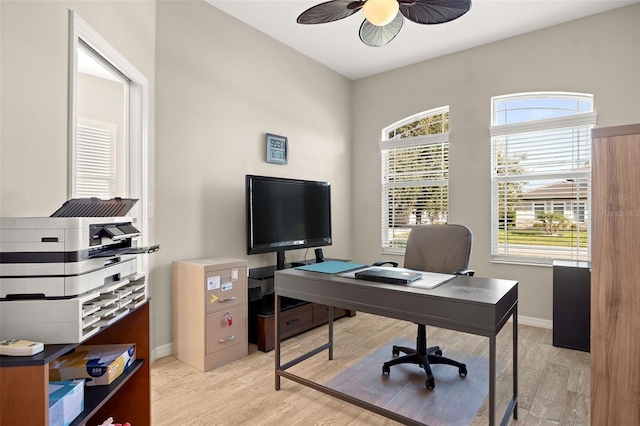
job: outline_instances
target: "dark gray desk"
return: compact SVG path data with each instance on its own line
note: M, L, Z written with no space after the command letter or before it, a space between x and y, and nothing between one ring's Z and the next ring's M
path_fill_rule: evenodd
M489 389L489 424L495 425L496 391L496 336L511 316L513 325L513 395L502 420L501 424L507 424L511 411L517 419L517 317L518 285L517 281L461 276L432 290L428 290L371 282L322 273L288 269L275 272L276 309L275 314L276 335L275 352L275 389L280 390L280 378L284 377L328 394L402 423L412 425L421 424L413 420L290 373L287 369L327 349L329 360L333 359L333 308L330 309L329 334L327 343L285 364L281 364L281 340L278 315L281 297L289 297L336 307L359 311L488 337L490 342Z

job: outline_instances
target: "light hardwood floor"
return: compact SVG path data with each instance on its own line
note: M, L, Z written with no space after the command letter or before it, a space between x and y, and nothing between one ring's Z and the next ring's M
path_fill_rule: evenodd
M151 366L152 416L154 426L199 425L302 425L306 426L317 425L393 425L397 423L283 378L281 391L274 391L274 352L264 353L257 350L255 345L250 345L248 356L208 372L204 373L170 356L156 360ZM552 330L520 325L518 331L519 410L518 420L511 420L510 425L590 425L590 358L588 353L552 346ZM335 323L335 340L334 361L327 362L326 351L294 367L291 371L317 382L322 383L396 337L415 338L416 328L414 324L358 312L355 317L339 319ZM429 343L454 350L488 357L488 339L458 332L428 327ZM511 358L512 326L506 325L497 338L498 356L505 366L497 381L498 411L497 418L501 418L511 394L512 372ZM320 327L283 342L283 361L287 361L326 341L326 327ZM472 424L483 425L488 423L488 399Z

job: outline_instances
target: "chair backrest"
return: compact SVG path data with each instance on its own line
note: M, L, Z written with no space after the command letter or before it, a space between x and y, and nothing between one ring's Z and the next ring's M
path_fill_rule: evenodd
M413 228L408 237L404 261L404 268L424 271L450 274L456 271L468 268L472 242L472 233L468 228L462 225L449 224L445 225L426 225Z

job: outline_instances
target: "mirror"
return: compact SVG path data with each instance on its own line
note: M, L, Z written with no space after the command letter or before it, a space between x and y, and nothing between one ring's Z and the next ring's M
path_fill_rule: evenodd
M128 198L129 192L127 166L126 162L128 147L128 119L125 108L128 95L129 80L106 64L104 58L100 57L80 40L77 52L78 56L76 102L76 129L75 172L71 194L73 198L82 198L95 197L106 199L115 197Z

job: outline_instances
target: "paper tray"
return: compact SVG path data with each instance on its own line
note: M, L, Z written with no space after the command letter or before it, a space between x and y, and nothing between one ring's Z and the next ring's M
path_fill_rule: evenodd
M97 198L91 198L71 199L66 202L55 212L50 217L113 217L124 216L135 204L139 200L135 199L120 198L116 198L105 200Z

